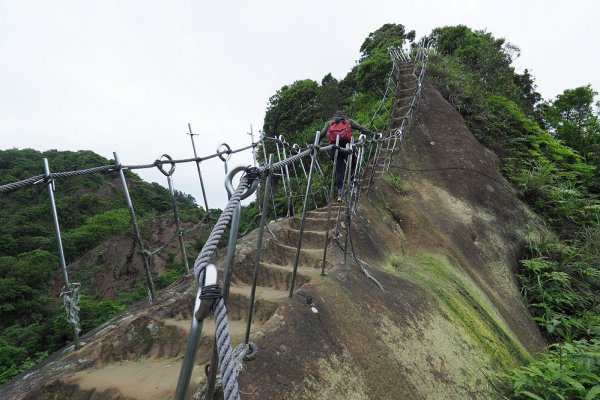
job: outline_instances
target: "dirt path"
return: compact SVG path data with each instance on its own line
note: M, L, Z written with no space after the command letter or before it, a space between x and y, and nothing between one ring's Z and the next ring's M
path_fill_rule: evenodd
M144 356L135 359L115 360L80 371L65 379L65 384L76 385L84 391L92 391L101 398L106 395L113 397L117 395L138 399L165 399L172 398L178 378L183 354L179 353L173 357L166 357L166 353L156 349L149 349ZM294 259L299 232L299 218L290 218L282 224L288 225L275 230L276 239L267 242L262 254L252 328L253 333L260 332L264 324L268 322L280 306L288 304ZM310 212L306 220L303 247L300 254L297 281L297 288L310 282L312 277L319 276L325 238L326 210L316 210ZM240 272L241 265L236 265L228 303L229 328L233 346L243 341L245 333L249 307L251 275L248 264ZM191 384L191 392L203 383L204 379L203 373L204 363L210 353L215 329L213 319L207 319L204 324L201 342ZM160 321L167 328L172 328L183 342L191 325L189 315L182 313L169 318L164 318Z

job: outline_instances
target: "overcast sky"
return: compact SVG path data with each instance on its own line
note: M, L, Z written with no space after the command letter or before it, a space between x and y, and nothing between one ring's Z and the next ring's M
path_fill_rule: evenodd
M359 48L366 37L385 23L400 23L420 37L429 34L434 27L462 24L503 37L521 49L521 57L514 63L519 71L529 68L544 99L551 99L565 89L591 83L595 90L600 90L597 43L600 36L600 0L551 1L547 0L456 1L354 0L336 1L314 0L218 0L190 1L121 0L0 0L0 149L21 148L72 150L91 150L109 159L116 150L123 164L149 163L166 153L177 159L193 157L187 123L193 124L199 156L212 154L223 141L235 149L250 144L250 124L256 133L261 129L267 101L282 86L307 77L318 81L329 72L341 80L359 58ZM221 208L226 204L222 161L202 163L210 208ZM202 204L196 169L193 164L179 164L173 181L176 188L192 195ZM166 179L155 170L140 172L141 177L166 185ZM232 156L230 166L252 163L250 154Z

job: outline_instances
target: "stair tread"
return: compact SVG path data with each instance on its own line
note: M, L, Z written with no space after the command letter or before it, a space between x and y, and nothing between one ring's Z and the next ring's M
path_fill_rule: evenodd
M246 324L246 320L235 320L229 319L228 323L230 335L233 337L243 335L245 334ZM162 321L167 325L174 326L189 331L191 327L191 319L177 319L169 318ZM203 322L202 337L214 337L215 325L212 316L206 318ZM253 325L261 325L263 322L253 320Z
M305 251L313 253L316 252L322 252L323 249L322 248L318 249L313 249L301 248L301 251ZM285 248L290 249L295 251L296 250L296 246L291 246L280 243L277 243L277 245Z
M277 299L288 296L288 291L281 290L270 287L256 286L256 297L267 300ZM232 284L232 283L230 287L230 295L233 294L240 295L244 297L250 298L250 285L241 283Z

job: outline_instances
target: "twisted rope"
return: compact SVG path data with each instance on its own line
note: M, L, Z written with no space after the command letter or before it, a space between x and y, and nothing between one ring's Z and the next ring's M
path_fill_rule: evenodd
M239 376L240 372L244 371L246 367L243 361L255 360L257 353L257 348L255 344L251 342L247 343L240 343L233 351L234 372L236 377ZM192 398L195 400L203 400L207 399L208 394L207 390L208 386L206 382L205 384L198 388L198 389ZM218 374L216 379L215 392L216 394L219 390L224 391L223 382L220 374Z
M237 383L237 376L239 372L235 367L233 359L225 304L222 298L216 302L213 311L215 315L216 335L217 351L221 368L221 375L224 391L224 398L228 400L239 400L239 393ZM230 221L234 211L240 205L241 197L251 184L249 175L245 174L241 178L237 188L231 196L227 205L221 214L202 249L194 263L194 276L199 285L203 284L205 270L217 246L219 241ZM280 168L312 154L314 145L306 150L273 165L272 168ZM265 167L252 169L252 179L257 179L269 169Z
M223 383L224 399L229 400L238 400L240 399L237 381L237 376L239 372L236 373L231 346L231 341L228 329L227 313L224 301L221 297L218 301L215 307L214 312L216 331L217 351L218 351L221 373Z
M78 305L80 298L80 283L69 283L67 287L63 287L60 295L63 299L64 304L67 316L67 320L70 324L74 326L75 331L79 334L81 330L79 322L79 314L80 309Z
M110 165L106 166L102 166L79 170L63 172L53 173L47 176L45 175L39 175L28 178L24 180L6 184L0 186L0 193L4 193L34 185L39 182L47 180L53 180L59 178L63 178L76 176L80 176L88 174L110 171L115 169L114 165Z
M35 176L16 182L0 185L0 193L5 193L30 186L44 180L50 180L60 178L65 178L84 175L93 173L108 172L117 170L122 168L130 170L152 168L157 167L161 167L165 164L173 164L193 162L199 162L207 160L226 154L233 154L257 147L266 137L262 136L259 141L247 146L234 150L229 150L215 153L205 157L199 157L175 160L157 160L150 164L130 165L118 165L120 166L110 165L102 166L79 170L52 173L48 176L42 175Z
M217 350L221 367L221 374L224 385L225 400L239 400L239 393L237 383L237 375L235 372L228 325L226 309L223 299L219 298L216 303L213 310L215 319ZM232 195L225 209L215 225L194 264L194 273L197 281L201 286L204 279L204 272L215 249L233 214L234 209L239 205L241 197L248 187L250 183L248 177L243 176L240 181L237 188Z
M38 182L43 180L45 176L43 175L39 175L37 176L31 177L24 180L3 185L0 186L0 193L4 193L9 192L13 190L24 188L24 187L31 186Z
M64 172L51 173L50 176L51 179L62 178L72 177L76 176L80 176L93 173L105 172L115 170L115 165L105 165L107 166L102 166L85 169L81 170L77 170Z

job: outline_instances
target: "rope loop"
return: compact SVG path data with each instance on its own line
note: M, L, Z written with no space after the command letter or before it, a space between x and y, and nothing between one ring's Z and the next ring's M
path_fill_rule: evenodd
M252 342L247 342L246 352L243 356L243 360L246 361L252 361L256 359L258 351L257 345L256 344Z
M218 154L218 156L223 162L227 162L231 157L232 152L230 146L226 143L222 143L222 144L218 146L217 150ZM225 157L222 155L224 154L228 155ZM226 150L220 150L224 148Z
M160 158L165 158L169 161L164 161L160 159L156 160L155 161L154 163L161 173L167 177L170 177L175 171L176 165L172 158L172 157L167 154L163 154ZM163 166L166 162L171 164L171 168L167 171L164 170Z

